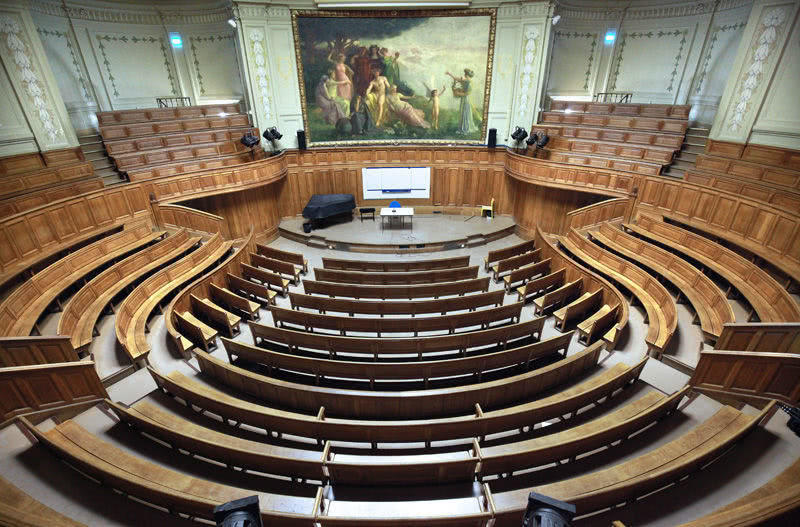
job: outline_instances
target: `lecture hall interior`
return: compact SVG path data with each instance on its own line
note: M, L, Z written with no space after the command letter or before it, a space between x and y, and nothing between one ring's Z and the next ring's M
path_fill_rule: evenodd
M0 15L0 526L450 527L798 527L800 519L800 0L2 0Z

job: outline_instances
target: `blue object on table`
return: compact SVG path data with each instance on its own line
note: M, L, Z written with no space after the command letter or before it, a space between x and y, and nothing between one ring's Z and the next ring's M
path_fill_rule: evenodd
M399 201L393 200L389 205L390 208L401 208L401 205Z

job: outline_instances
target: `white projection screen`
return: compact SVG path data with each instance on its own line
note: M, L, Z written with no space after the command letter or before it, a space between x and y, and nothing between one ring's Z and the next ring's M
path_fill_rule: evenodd
M430 198L430 167L377 167L375 168L362 168L362 176L363 200L375 199Z

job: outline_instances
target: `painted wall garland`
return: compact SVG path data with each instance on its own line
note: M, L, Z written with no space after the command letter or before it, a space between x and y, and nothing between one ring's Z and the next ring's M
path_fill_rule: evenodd
M179 95L167 53L165 41L163 37L144 36L142 37L132 36L130 37L124 36L119 37L107 34L103 35L97 34L98 46L101 52L103 59L103 64L106 68L113 91L115 97L119 98L120 94L116 85L116 80L111 70L111 64L106 53L106 47L103 42L122 42L126 44L131 43L135 44L142 43L158 43L163 58L168 80L170 84L172 95Z
M787 13L782 7L768 10L763 16L759 24L761 31L751 42L751 60L748 67L744 70L744 74L737 91L738 97L729 126L729 130L736 131L742 126L745 115L749 108L749 104L754 92L759 86L765 64L775 47L779 31L787 19Z
M206 42L214 43L216 42L223 43L227 40L232 47L235 47L233 35L212 35L208 36L189 36L188 39L190 43L190 49L192 56L192 60L201 94L204 95L206 92L203 80L203 76L200 70L200 62L197 55L197 45ZM238 70L238 63L234 62L235 63Z
M518 102L518 114L520 118L525 117L530 99L531 86L533 85L533 74L537 45L537 41L540 34L540 29L536 26L527 26L525 29L525 38L523 50L523 64L520 79L520 94Z
M645 39L669 37L672 36L676 37L680 36L679 48L674 59L673 69L670 74L670 81L666 91L671 93L674 88L674 81L677 74L684 47L687 41L688 30L676 30L670 31L656 31L623 33L615 60L615 65L610 84L612 91L617 89L617 84L623 59L623 55L628 39L647 38Z
M743 30L746 25L746 20L735 24L728 24L720 26L715 26L712 30L707 51L705 55L701 71L699 75L695 89L697 95L701 94L703 84L706 78L708 70L711 60L714 47L718 39L718 34L730 31L734 31Z
M249 38L255 64L255 79L258 86L264 113L267 120L271 120L271 107L268 87L267 64L265 56L265 37L263 32L259 29L252 29L249 34Z
M20 23L8 15L2 15L0 19L0 35L9 52L8 56L13 58L26 92L36 110L37 116L52 143L56 143L59 137L64 137L64 131L60 124L53 116L53 109L49 107L45 90L40 84L40 79L31 56L30 46L25 42Z
M554 32L555 38L561 38L565 39L576 38L587 38L591 39L589 55L585 74L583 90L588 90L592 66L599 39L599 34L587 32L585 33L580 33L576 31L571 32L567 31L563 32L559 31Z
M67 32L60 31L53 29L49 29L38 27L37 31L41 37L54 37L57 39L63 38L70 55L78 83L81 89L81 94L84 101L87 105L95 105L89 93L87 81L79 62L75 50L75 45Z

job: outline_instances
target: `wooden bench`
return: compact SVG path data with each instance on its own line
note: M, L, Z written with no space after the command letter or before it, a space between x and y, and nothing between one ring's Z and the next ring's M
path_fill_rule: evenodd
M509 271L537 262L541 259L542 249L537 249L525 253L502 260L501 260L491 267L494 276L494 280L498 283L501 279L500 274Z
M683 146L684 134L663 133L588 126L552 125L536 124L531 127L531 133L545 134L551 137L558 136L569 138L608 141L641 145L651 145L679 149Z
M466 310L471 311L488 306L503 306L504 296L503 290L499 290L433 300L406 300L393 302L354 300L343 298L330 298L299 293L290 292L289 296L292 309L298 310L302 308L312 309L324 314L330 311L334 312L345 313L352 317L356 314L387 315L409 315L432 314L436 313L444 315L448 312Z
M269 289L265 286L245 279L241 277L227 273L228 285L234 293L245 295L249 300L265 305L275 305L277 293Z
M0 525L18 527L36 527L50 525L62 527L87 527L86 524L75 521L48 507L19 489L0 476Z
M515 270L503 277L504 288L507 294L511 294L513 289L513 285L519 282L523 282L523 287L530 280L546 273L549 272L552 260L550 257L543 260L520 268Z
M260 319L259 309L260 305L256 302L254 302L231 291L227 288L221 287L211 282L209 285L211 300L227 309L239 312L250 320L256 320ZM275 295L273 291L273 300Z
M350 271L375 272L409 272L429 270L438 270L465 267L469 267L470 256L461 256L456 257L426 260L385 261L351 260L338 259L322 257L323 268L328 269Z
M250 260L252 264L258 267L263 268L275 273L284 275L293 285L299 285L300 281L300 269L289 262L281 261L269 258L258 254L250 253Z
M764 413L753 416L744 414L727 405L700 425L676 439L656 449L612 467L545 485L493 494L496 510L496 525L504 527L518 524L527 504L527 496L532 491L575 505L579 516L646 495L702 468L731 447L764 418Z
M583 288L583 283L582 279L578 279L571 282L566 283L560 287L535 298L533 302L534 310L534 315L537 315L571 300L571 299L580 294Z
M528 240L516 245L492 251L488 253L484 260L485 271L489 272L492 263L522 254L526 252L534 250L534 240Z
M483 310L457 314L417 318L372 318L343 316L335 316L305 312L297 310L272 307L271 312L275 326L284 327L289 325L302 327L306 331L312 332L316 329L333 330L344 336L349 332L377 333L378 338L387 333L413 333L415 337L421 332L440 331L444 330L451 334L458 329L478 326L482 329L487 329L494 323L515 323L519 322L523 303L519 302Z
M61 310L59 296L65 291L97 268L140 249L154 242L166 234L162 232L153 232L149 225L144 224L108 237L87 246L59 260L33 276L13 291L0 305L0 336L19 336L30 335L34 329L39 334L38 321L44 311L54 302Z
M571 415L579 409L606 397L610 397L636 380L648 359L644 359L632 366L618 363L585 381L547 397L508 408L485 411L477 405L473 413L456 418L398 421L327 419L324 407L313 415L275 409L245 401L195 381L176 371L164 375L147 366L158 387L170 395L181 399L184 403L218 415L228 424L242 423L262 429L325 441L357 441L371 443L386 442L390 443L423 441L427 442L463 438L473 438L534 425L553 418ZM592 347L593 352L600 353L601 347Z
M500 351L450 359L403 362L363 362L348 360L336 360L283 353L224 338L221 339L226 350L229 362L234 363L234 357L253 363L264 364L271 369L283 369L314 374L316 383L326 376L356 379L368 379L372 388L376 381L389 380L413 380L422 379L426 388L430 379L463 375L475 375L480 383L484 372L523 364L526 370L530 370L532 361L556 354L566 355L574 332L568 332L562 335L530 344Z
M200 298L193 294L190 294L190 301L193 312L197 312L202 318L212 321L222 327L231 338L240 332L239 325L241 321L240 317L225 310L207 298Z
M691 105L653 104L642 104L595 102L560 100L553 100L549 111L563 111L569 113L580 113L610 115L637 116L677 119L688 119Z
M315 511L320 507L321 491L316 498L275 494L228 486L195 477L169 469L140 457L131 454L101 440L70 419L45 432L25 421L27 427L40 443L84 474L100 482L111 491L115 489L129 496L163 507L176 514L180 513L212 521L214 506L233 500L252 495L258 496L262 520L268 525L313 527Z
M9 175L0 176L0 197L4 197L36 190L54 185L87 180L95 175L91 161L80 161L69 165L48 167Z
M618 304L612 307L605 303L600 309L591 316L578 324L577 328L579 336L578 340L588 345L592 342L595 336L599 334L605 333L603 339L607 342L616 342L615 336L616 330L613 326L617 316ZM611 334L606 333L607 329Z
M592 243L573 229L566 235L558 239L570 253L613 281L623 284L642 305L646 312L645 323L649 325L645 340L648 346L648 352L660 355L668 345L677 328L677 311L674 300L659 282L640 268Z
M648 145L637 145L604 140L595 140L576 138L555 136L550 139L547 147L551 149L577 153L597 154L628 159L634 159L669 165L677 148Z
M765 271L752 262L732 251L706 238L648 215L640 214L635 224L623 224L626 230L651 241L673 249L692 258L724 278L730 285L728 292L729 296L734 288L739 291L752 307L748 321L755 313L762 322L787 322L800 320L800 308L789 293Z
M593 154L586 154L578 152L566 152L545 148L541 157L550 161L572 165L585 166L635 173L643 175L654 176L659 175L663 167L664 163L655 163L638 160L629 160Z
M221 114L240 114L240 109L238 104L204 105L163 108L150 108L96 112L99 127L121 124L143 123L155 121L172 121L178 119L187 119L217 116Z
M68 337L58 336L43 336L33 337L27 336L25 337L0 337L0 368L15 367L33 365L74 362L79 360L78 354L72 346Z
M246 264L242 264L241 269L243 278L250 280L256 280L266 287L273 286L278 287L278 293L282 296L286 296L288 292L289 281L278 274L274 273Z
M518 301L526 302L528 298L537 297L542 293L561 286L564 282L566 274L566 270L562 268L547 275L529 281L524 285L517 288Z
M555 111L547 111L541 113L541 120L543 124L563 124L593 126L608 128L614 128L684 134L688 127L688 120L663 118L625 116L621 115L605 115L574 113L567 113Z
M127 178L131 182L136 182L184 174L188 174L200 171L216 169L249 163L261 157L257 149L252 152L237 152L209 158L187 160L142 167L133 168L126 171Z
M445 352L456 352L463 356L468 349L484 346L498 346L505 349L513 342L519 340L532 340L540 338L544 322L544 316L515 324L477 331L445 335L408 338L367 338L317 334L274 327L252 322L249 324L255 344L278 343L286 346L290 351L305 348L327 352L332 359L339 353L377 355L416 354L421 358L424 353Z
M558 309L553 313L555 320L555 327L561 331L564 331L567 323L596 309L602 301L602 291L598 290L594 292L584 292L580 297L569 304Z
M107 147L118 141L124 140L129 138L186 132L242 127L250 127L248 115L239 113L222 116L215 116L169 120L143 122L132 124L119 124L100 126L99 131L104 143Z
M104 145L109 156L114 157L139 152L144 152L152 150L194 145L199 145L240 140L242 136L251 133L257 137L260 135L258 129L247 126L242 127L201 131L192 131L162 134L154 134L136 138L122 139L114 141L104 140Z
M708 173L693 170L689 170L684 173L683 179L687 182L741 195L750 198L758 200L791 213L800 210L800 189L785 187L768 183L764 183L726 174Z
M212 266L227 253L232 245L231 241L223 241L218 233L194 252L152 275L138 285L125 299L118 309L115 324L115 332L118 341L134 364L140 365L149 353L150 347L145 334L149 329L148 320L153 310L161 305L174 290L193 279ZM182 346L188 344L182 340Z
M718 338L725 323L735 322L735 315L723 292L706 276L698 269L677 256L646 242L625 233L605 222L599 229L590 230L590 236L609 248L646 268L651 269L675 285L679 291L678 298L685 296L695 309L695 321L699 319L705 339L714 341Z
M103 179L99 177L93 177L84 180L72 181L62 184L55 184L39 190L33 190L22 194L18 194L0 201L0 219L2 219L34 209L67 198L76 197L89 192L102 189L104 185Z
M216 339L219 333L215 329L210 327L196 317L189 311L182 313L175 312L178 329L181 333L188 334L192 345L199 345L207 351L216 347ZM191 345L187 348L184 344L183 351L191 349Z
M101 273L84 285L65 305L58 324L58 335L69 335L73 347L77 350L86 350L97 333L96 324L103 312L109 307L111 312L115 313L113 301L123 290L130 287L147 274L185 254L200 244L200 237L190 237L186 230L182 229L158 243L142 250L119 262Z
M274 259L283 261L287 261L301 267L303 274L306 274L308 270L308 261L300 254L299 254L277 249L276 248L260 244L256 245L258 254Z
M113 161L118 169L123 172L165 163L180 162L191 160L243 153L246 152L249 156L249 150L238 140L228 140L220 142L215 142L206 144L174 147L112 156Z
M767 164L755 163L755 162L716 156L703 153L697 156L695 164L697 170L728 175L744 181L758 182L770 184L795 192L800 191L800 172Z
M346 284L305 280L303 284L305 293L325 295L332 297L347 297L359 299L366 298L387 300L392 299L438 298L444 296L462 295L479 291L488 292L490 277L480 278L435 284L382 286Z
M451 269L409 272L374 272L346 271L315 268L314 273L315 279L319 281L355 284L380 285L406 285L439 283L473 279L477 278L478 272L478 266Z
M193 351L202 373L235 390L240 391L275 406L314 414L323 406L329 418L366 419L430 419L451 417L474 411L476 404L483 408L498 408L530 399L596 367L604 343L596 344L542 368L500 379L450 387L409 391L381 391L333 388L302 384L276 379L248 371L198 350Z

